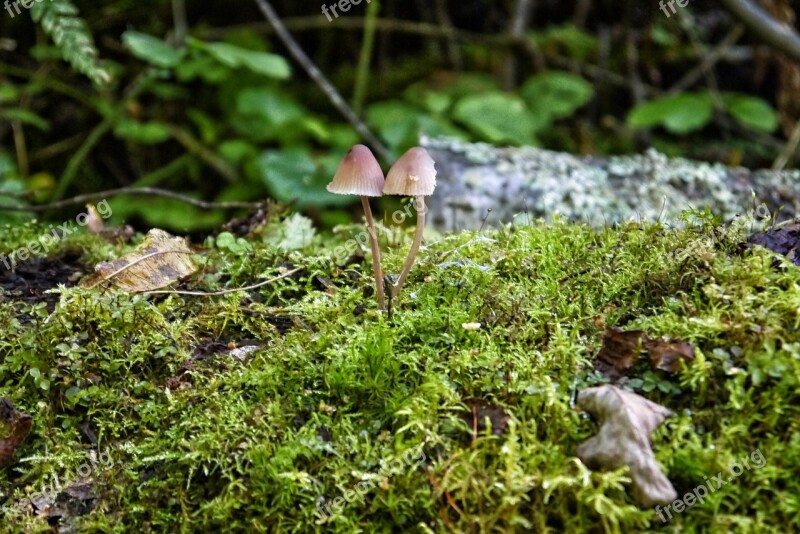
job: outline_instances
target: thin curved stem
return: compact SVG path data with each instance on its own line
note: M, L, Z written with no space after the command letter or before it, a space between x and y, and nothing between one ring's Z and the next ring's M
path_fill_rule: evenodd
M380 311L385 308L385 299L383 277L380 260L380 250L377 242L377 238L372 213L367 196L361 196L362 205L366 220L372 255L373 270L375 279L376 293Z
M424 196L416 196L415 201L417 213L417 222L416 229L413 241L407 257L397 282L392 288L392 298L396 298L402 288L409 273L413 265L421 243L425 221L425 217L426 207L424 201Z

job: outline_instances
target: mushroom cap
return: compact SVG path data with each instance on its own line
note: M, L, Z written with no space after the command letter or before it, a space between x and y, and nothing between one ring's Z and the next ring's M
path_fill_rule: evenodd
M433 194L436 184L436 171L434 167L434 161L426 150L421 147L413 147L397 160L388 172L382 194L412 196L428 196Z
M328 192L337 194L367 196L382 196L382 191L384 184L384 176L379 164L369 148L361 144L357 144L350 149L341 162L331 182L327 187Z

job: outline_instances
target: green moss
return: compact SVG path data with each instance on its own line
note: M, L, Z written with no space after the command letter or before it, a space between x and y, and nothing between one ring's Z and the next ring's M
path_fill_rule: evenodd
M251 292L214 297L142 297L111 290L62 288L55 309L8 294L0 300L0 392L35 418L34 429L12 465L0 472L0 491L7 507L40 491L42 484L73 479L93 448L114 460L91 470L98 507L73 521L83 531L393 531L649 531L790 531L800 520L800 332L800 271L792 266L775 269L768 251L736 252L740 232L720 232L711 218L702 217L682 228L632 224L602 231L557 220L493 232L447 235L425 248L389 318L375 310L368 262L339 268L330 256L348 235L292 253L255 241L251 252L238 256L227 250L207 249L207 264L193 285L204 291L246 285L277 274L279 267L305 266L299 273ZM596 424L572 407L575 391L604 380L591 367L605 325L646 330L651 337L666 335L695 345L696 363L676 375L642 370L633 376L641 393L677 413L652 436L656 456L681 496L758 449L766 465L747 471L664 525L653 510L637 508L627 495L625 471L591 472L575 457L576 446L596 431ZM126 252L93 236L76 234L57 246L79 251L86 264ZM8 510L0 531L45 532L47 520ZM224 351L210 355L197 349L213 342L260 345L240 361ZM398 272L407 248L385 248L385 271ZM325 520L319 511L339 497L352 498L340 511ZM32 226L13 239L23 243L40 229ZM485 427L481 410L494 413L494 429ZM90 446L85 436L87 422L100 441Z

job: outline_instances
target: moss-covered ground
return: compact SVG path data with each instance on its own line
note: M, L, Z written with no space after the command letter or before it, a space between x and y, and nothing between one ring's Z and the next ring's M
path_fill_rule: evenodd
M348 236L322 240L292 253L252 239L252 247L198 248L204 269L180 287L207 291L246 286L300 266L296 273L258 289L220 296L134 295L113 288L77 288L77 277L97 262L124 254L132 245L111 245L98 236L75 233L57 245L49 278L67 285L47 294L32 281L5 273L0 308L0 394L34 417L33 429L11 463L0 471L1 532L47 532L53 528L83 532L646 532L790 532L800 526L800 269L762 249L739 251L741 232L723 231L707 216L680 227L632 224L600 230L560 221L441 236L427 244L390 316L375 309L369 258L337 263L330 252ZM653 370L643 361L622 384L675 412L652 436L655 456L681 496L759 450L765 463L744 471L700 502L663 523L653 509L639 509L631 499L625 471L592 472L576 458L576 446L597 432L597 423L574 407L575 392L607 380L592 367L606 328L614 326L692 343L697 359L675 375ZM37 516L26 502L54 483L80 497L58 496L67 512L49 519ZM384 270L397 274L408 246L408 234L384 244ZM3 230L3 248L10 252L44 230L31 224ZM77 273L58 281L58 262L68 262ZM261 347L245 355L229 349L249 344Z

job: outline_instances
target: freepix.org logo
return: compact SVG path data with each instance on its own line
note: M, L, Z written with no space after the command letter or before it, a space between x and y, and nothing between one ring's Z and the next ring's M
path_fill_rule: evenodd
M17 15L20 15L21 13L20 5L27 10L31 8L34 3L39 3L43 1L53 1L51 0L16 0L12 2L9 0L5 0L4 6L9 15L13 18Z

